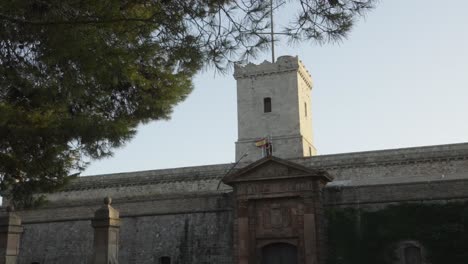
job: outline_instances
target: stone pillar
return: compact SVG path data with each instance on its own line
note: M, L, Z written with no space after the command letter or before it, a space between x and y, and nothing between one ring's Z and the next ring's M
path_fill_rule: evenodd
M318 264L318 256L317 242L316 225L315 214L307 212L303 215L304 229L304 255L306 264Z
M17 264L17 257L19 253L19 246L21 233L23 232L23 228L21 224L21 219L18 215L13 212L13 207L7 206L7 211L5 215L0 216L0 264Z
M120 221L119 216L119 212L110 205L112 200L109 196L104 199L104 206L97 210L92 221L92 225L94 229L94 245L93 264L118 264L119 233Z
M238 264L249 264L249 242L250 238L249 227L248 208L248 204L247 200L239 200L238 203L237 213L238 235L237 243L238 251Z

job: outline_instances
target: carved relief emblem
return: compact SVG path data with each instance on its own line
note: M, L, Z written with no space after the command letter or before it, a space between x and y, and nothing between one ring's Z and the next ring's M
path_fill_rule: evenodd
M270 216L271 224L272 228L278 228L282 227L283 221L283 215L281 209L282 208L272 208L270 212L271 212Z
M286 207L282 207L277 204L273 204L265 211L264 216L264 228L267 229L276 229L288 227L292 224L291 223L290 209Z

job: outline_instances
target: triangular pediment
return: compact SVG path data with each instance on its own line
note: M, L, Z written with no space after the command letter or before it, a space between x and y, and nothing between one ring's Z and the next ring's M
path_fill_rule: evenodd
M298 164L271 156L272 157L267 157L257 161L241 169L234 173L230 174L223 178L223 183L231 185L237 182L260 181L265 181L279 179L285 179L305 177L316 177L317 180L331 181L332 179L328 173L322 170L311 169Z

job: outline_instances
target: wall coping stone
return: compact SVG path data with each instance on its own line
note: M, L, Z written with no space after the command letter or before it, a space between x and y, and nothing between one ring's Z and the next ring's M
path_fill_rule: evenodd
M61 190L61 192L85 190L88 189L96 189L117 187L132 186L147 185L171 182L195 182L204 180L221 179L229 170L234 164L219 164L213 165L188 167L165 169L129 172L109 174L82 176L78 178L70 183L70 185Z
M221 190L216 192L212 191L208 191L194 192L190 193L184 192L157 195L157 194L142 195L129 197L125 196L125 197L112 198L113 204L134 203L139 203L149 201L158 201L179 200L183 200L197 198L223 197L223 195L230 195L226 192ZM45 209L54 209L75 207L86 206L95 206L101 204L101 199L97 199L89 198L91 199L67 200L62 200L51 202L48 201L46 204L37 209L27 209L30 211Z
M333 170L351 168L370 167L437 162L468 159L468 143L460 143L458 144L452 144L417 147L358 152L335 154L320 155L309 157L290 159L288 160L294 162L306 167ZM200 166L165 169L119 173L90 176L82 176L71 182L69 186L65 187L61 192L77 191L89 189L99 189L130 186L149 185L154 185L162 183L179 182L197 182L207 180L221 180L234 165L234 163ZM252 163L240 162L231 172L235 171Z
M463 201L468 201L468 189L464 187L468 185L468 179L456 179L454 180L444 180L425 182L412 182L385 184L366 185L354 186L328 186L324 189L326 198L324 204L325 207L344 206L375 205L380 204L405 203L412 202ZM336 201L332 198L337 194L343 193L348 192L348 199ZM392 190L401 190L403 188L408 189L404 198L400 194L395 194ZM368 191L372 191L384 194L385 198L379 197L379 195L369 195ZM448 186L456 186L458 190L445 191ZM413 191L419 186L419 189L424 186L425 192L417 192ZM435 190L444 190L442 193ZM432 194L428 196L427 192Z
M371 167L375 166L424 163L436 161L440 161L463 160L468 159L468 143L459 143L455 144L435 145L430 146L403 148L390 149L371 151L355 152L335 154L320 155L294 159L290 160L296 162L304 166L311 167L318 167L324 169L337 169L359 167Z

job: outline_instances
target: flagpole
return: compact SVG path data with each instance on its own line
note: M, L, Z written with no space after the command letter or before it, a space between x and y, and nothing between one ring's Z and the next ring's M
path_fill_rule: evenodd
M270 0L270 7L271 29L271 41L272 59L272 63L276 62L275 61L274 48L274 32L273 15L273 0Z
M237 166L244 157L248 156L248 152L247 152L243 154L229 169L219 181L217 186L216 190L219 190L220 184L221 186L222 181L224 178L225 177Z

